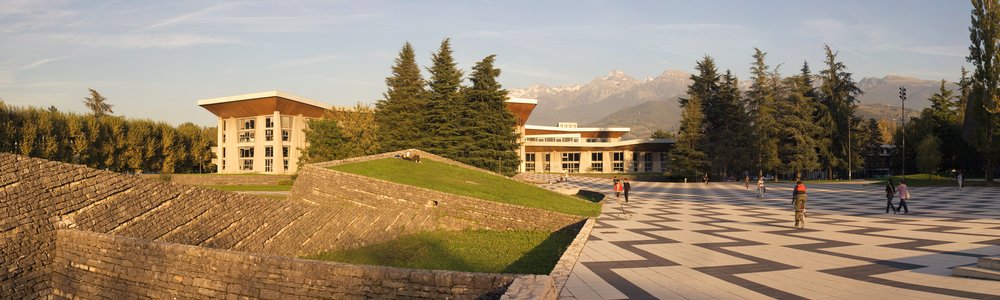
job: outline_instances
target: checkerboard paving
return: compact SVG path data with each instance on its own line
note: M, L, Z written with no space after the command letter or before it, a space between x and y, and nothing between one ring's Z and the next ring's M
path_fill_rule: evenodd
M1000 298L1000 282L950 276L952 267L975 264L977 257L1000 255L1000 195L992 188L911 187L912 200L908 201L910 214L885 214L884 187L877 185L855 184L808 184L806 229L795 229L790 184L770 184L765 199L757 199L755 187L748 190L738 183L669 183L633 182L629 203L619 203L611 194L560 297L570 299L720 298L774 298L789 299L812 298ZM552 189L578 188L611 193L611 180L573 176L569 181L542 185Z

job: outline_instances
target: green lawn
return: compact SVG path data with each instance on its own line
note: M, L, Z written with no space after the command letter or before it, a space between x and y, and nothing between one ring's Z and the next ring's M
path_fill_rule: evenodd
M467 196L487 200L543 209L581 216L597 216L600 212L600 205L598 204L543 189L536 186L481 172L458 167L427 159L419 164L400 159L381 159L335 166L329 169L347 172L448 193Z
M290 185L206 185L203 187L224 191L290 191L292 186Z
M906 182L907 186L919 187L928 186L953 186L957 187L957 181L953 178L946 177L935 175L931 175L928 178L928 174L908 174L906 177ZM902 179L902 176L892 176L893 182L898 185L900 180ZM881 178L876 184L881 185L885 185L887 178ZM967 186L970 182L966 181Z
M493 231L477 230L475 231L434 231L415 234L384 243L356 249L328 252L303 257L309 259L325 260L357 264L379 265L406 268L447 270L477 272L531 274L549 274L559 258L575 237L576 231L562 230L554 233L527 231Z

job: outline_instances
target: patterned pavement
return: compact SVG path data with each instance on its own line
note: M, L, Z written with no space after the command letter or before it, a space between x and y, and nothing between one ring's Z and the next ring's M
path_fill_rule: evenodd
M882 186L853 184L809 185L806 229L795 229L791 201L791 185L771 184L765 200L755 198L755 190L736 183L664 183L634 182L630 202L620 206L611 195L561 295L564 299L637 299L658 298L697 299L778 298L782 299L849 298L1000 298L1000 282L954 277L950 268L975 264L977 257L1000 255L1000 195L992 188L966 188L963 192L947 187L911 187L910 214L886 214ZM567 182L542 185L552 189L577 188L610 192L610 180L573 177Z

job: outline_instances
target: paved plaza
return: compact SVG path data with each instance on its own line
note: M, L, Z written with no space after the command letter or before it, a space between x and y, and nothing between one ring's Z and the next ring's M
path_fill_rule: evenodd
M1000 282L951 276L951 267L974 265L978 257L1000 255L1000 198L996 189L980 188L912 187L909 214L886 214L883 186L856 184L809 185L806 229L794 229L790 185L769 185L766 200L757 199L754 187L749 190L737 183L664 183L634 182L630 202L620 206L613 196L608 200L560 297L567 299L623 299L670 298L674 299L801 298L917 298L1000 298ZM610 192L611 180L574 177L570 181L546 186L553 189L579 188Z

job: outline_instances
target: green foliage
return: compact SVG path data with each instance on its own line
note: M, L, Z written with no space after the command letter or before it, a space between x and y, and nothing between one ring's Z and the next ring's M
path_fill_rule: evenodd
M837 60L837 54L827 45L823 45L826 53L826 69L820 72L822 83L820 87L820 100L826 107L823 118L827 113L833 126L829 132L830 150L832 156L825 162L828 169L832 172L832 168L837 167L846 170L849 164L853 164L861 161L857 143L853 141L853 131L859 122L855 116L858 99L857 98L862 92L843 63Z
M687 93L690 98L681 98L679 102L682 109L680 129L675 146L668 154L669 164L668 176L676 177L699 178L707 172L708 164L705 152L706 145L705 136L706 127L703 100L717 97L719 77L714 61L711 57L705 56L702 60L697 62L696 68L700 73L691 75L692 84L688 86Z
M651 134L650 138L655 139L668 139L673 138L675 137L673 133L667 131L662 129L657 129Z
M776 115L777 129L775 133L780 148L779 155L781 162L779 170L787 174L794 174L793 178L802 178L803 173L820 168L817 150L816 133L822 129L813 120L815 109L809 95L813 89L812 85L807 85L807 77L801 75L784 79L780 87L779 97L775 103L775 110L782 112Z
M304 148L300 148L301 154L299 161L299 165L310 163L322 162L347 158L347 156L343 149L348 142L336 120L332 118L322 118L309 121L307 126L303 131L306 138L306 142L309 146Z
M465 106L471 108L466 112L473 113L463 118L468 121L463 128L463 136L471 138L471 143L462 155L452 158L465 163L480 168L511 176L515 174L520 163L520 159L516 152L519 148L518 135L512 130L517 124L517 120L506 107L507 91L503 89L497 79L501 71L494 67L495 55L491 55L476 64L470 77L473 86L463 89Z
M81 164L94 168L123 172L139 171L168 173L181 172L197 172L205 169L199 167L210 163L212 157L211 148L214 144L215 129L204 128L188 123L175 128L165 123L110 116L96 117L33 107L17 107L0 104L0 133L4 137L0 143L0 151L16 153L57 161Z
M419 164L400 159L381 159L333 166L329 169L347 172L448 193L472 197L492 201L542 209L583 216L598 216L601 205L595 204L540 188L536 186L512 180L508 178L425 159Z
M304 257L308 259L316 259L357 264L380 265L404 268L429 269L474 272L528 274L549 274L565 250L575 237L575 231L561 230L553 233L532 231L496 231L477 230L473 231L441 231L423 232L407 236L388 242L355 249L327 252Z
M100 117L108 114L113 113L112 108L113 105L106 103L107 99L94 89L89 89L90 97L85 97L84 102L85 106L90 109L94 117Z
M358 102L353 109L336 108L329 112L327 117L336 120L339 127L346 141L340 148L341 155L337 155L346 158L370 155L379 153L380 149L380 145L377 137L380 128L376 120L375 112L371 107Z
M938 171L941 163L940 141L935 135L928 135L922 140L920 142L917 147L917 166L920 171L924 173L933 173Z
M467 117L473 114L465 103L460 92L462 76L462 72L458 67L453 57L449 39L444 39L437 53L432 54L432 65L428 70L431 75L429 82L429 93L425 110L423 116L423 131L425 135L424 150L436 154L450 158L458 158L471 142L470 138L462 135L462 129Z
M400 51L392 70L392 76L386 78L387 92L382 95L384 99L378 100L374 117L379 129L377 136L382 151L387 152L415 148L424 148L424 143L427 136L423 126L421 113L427 104L427 92L424 88L426 83L421 74L411 45L408 41Z
M972 0L971 24L969 28L970 34L970 53L966 58L974 67L969 94L966 105L962 133L963 138L979 152L982 159L981 166L985 168L986 182L992 182L995 162L1000 151L1000 118L996 118L1000 110L1000 66L1000 62L996 61L1000 54L1000 6L1000 1L994 0Z
M780 78L776 70L772 71L765 61L766 53L755 47L754 61L751 66L751 84L747 93L747 107L753 130L753 151L756 155L759 176L764 174L764 172L777 169L781 163L778 153L778 145L780 137L777 115L777 106Z

